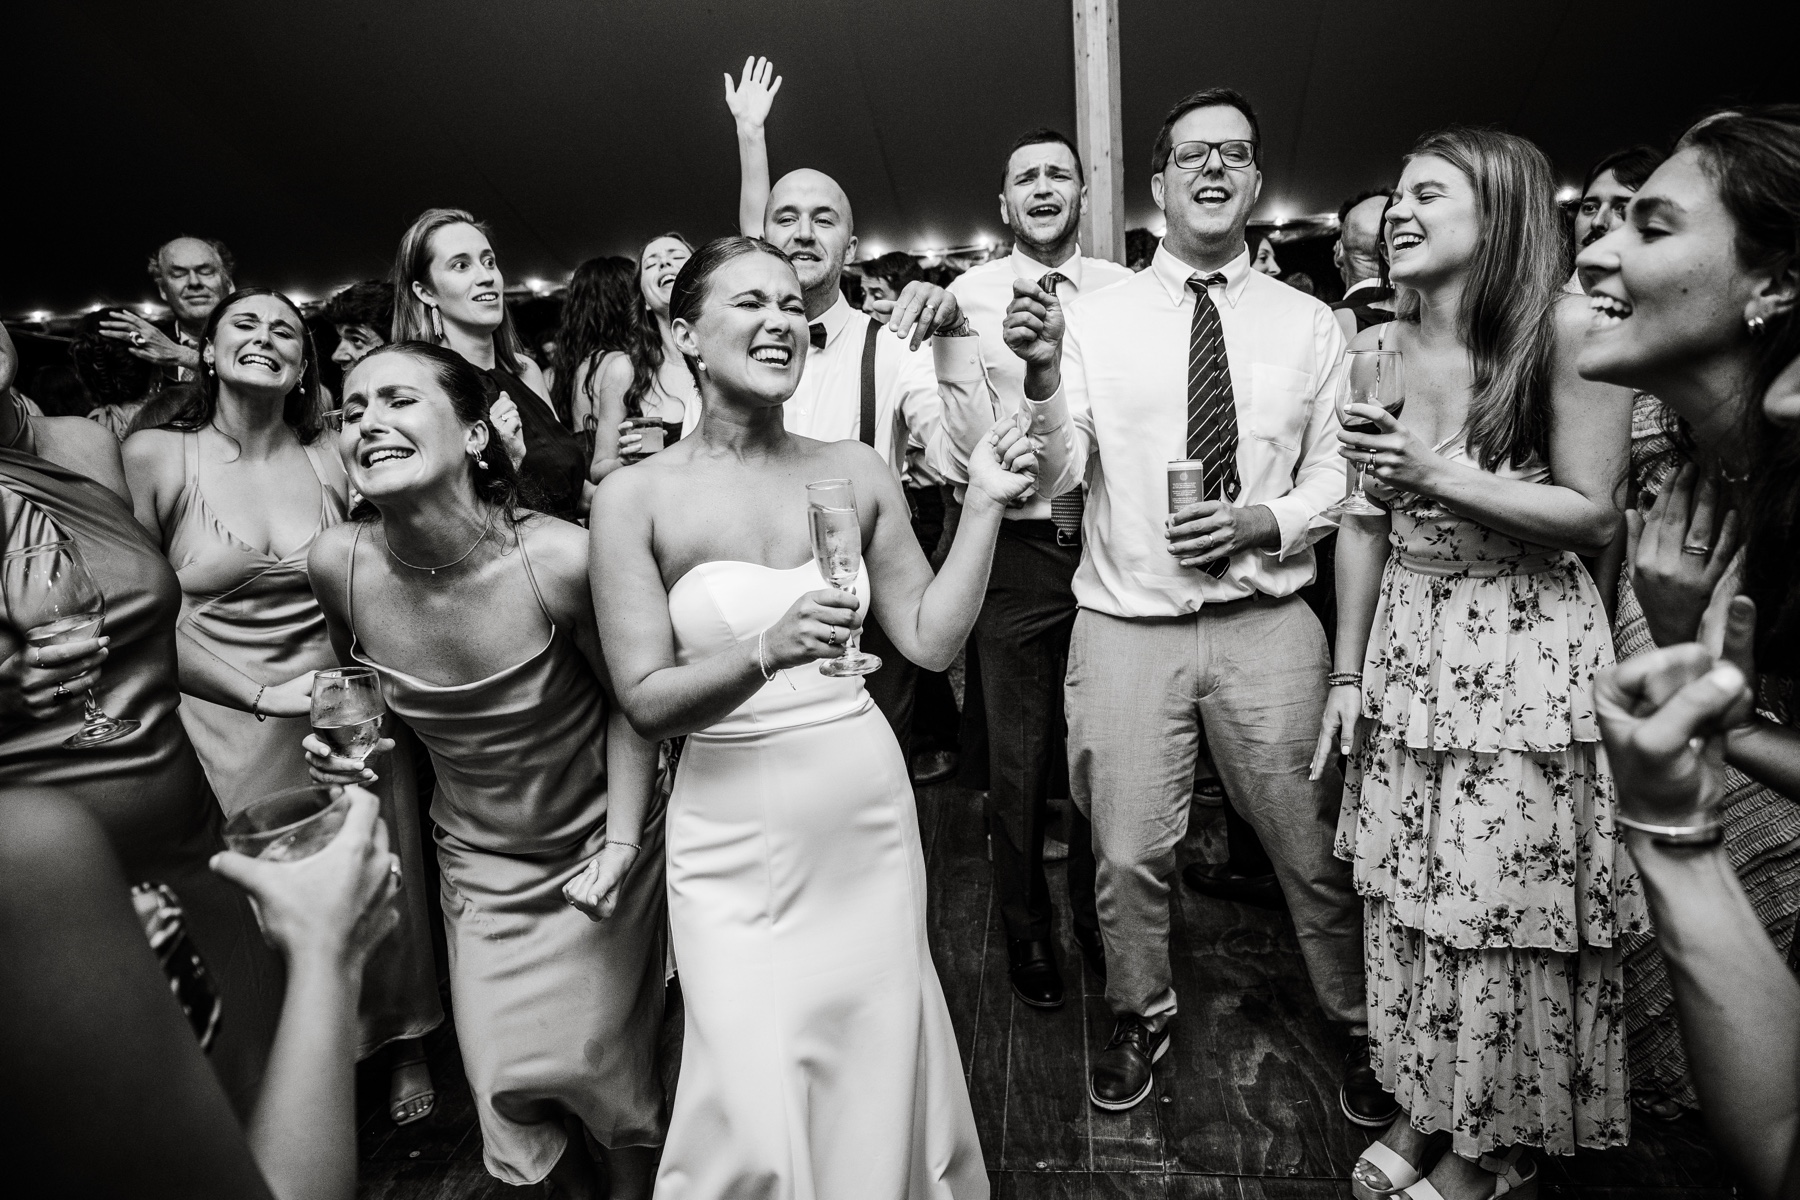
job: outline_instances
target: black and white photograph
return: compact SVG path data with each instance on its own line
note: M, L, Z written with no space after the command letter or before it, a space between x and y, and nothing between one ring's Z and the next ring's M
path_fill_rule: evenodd
M0 257L0 1195L70 1200L1800 1200L1800 80L1786 5L1575 0L361 0L289 5L20 0L0 19L6 250Z

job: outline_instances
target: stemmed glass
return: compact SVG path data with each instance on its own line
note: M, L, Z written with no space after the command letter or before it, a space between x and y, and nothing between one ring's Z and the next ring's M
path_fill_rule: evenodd
M1341 427L1347 432L1372 435L1382 432L1376 422L1347 412L1349 405L1377 406L1398 418L1405 400L1401 353L1397 350L1350 350L1336 402ZM1380 516L1386 511L1369 501L1364 488L1364 467L1359 463L1355 469L1354 486L1344 498L1326 510L1326 515Z
M321 670L315 673L311 699L310 723L315 734L330 747L333 755L362 762L374 751L380 739L382 719L386 711L376 673L373 669L361 666Z
M847 479L832 479L806 484L810 533L815 560L824 579L839 590L853 591L861 568L861 532L853 483ZM843 657L819 661L820 674L834 677L857 676L872 673L881 666L881 658L860 649L860 632L851 631Z
M24 632L28 645L43 648L99 637L105 614L104 599L89 572L75 543L67 539L26 546L0 557L0 588L11 623ZM65 748L79 749L97 746L127 735L140 727L140 721L113 717L102 711L92 687L85 694L85 713L82 728L62 743Z

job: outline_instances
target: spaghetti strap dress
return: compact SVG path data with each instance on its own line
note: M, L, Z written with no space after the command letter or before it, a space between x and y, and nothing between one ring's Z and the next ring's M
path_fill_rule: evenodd
M191 939L216 987L222 1014L208 1058L239 1115L247 1119L257 1093L282 1001L282 967L260 933L245 893L207 868L212 855L223 849L222 815L181 721L175 628L182 594L175 573L124 501L104 485L32 454L0 447L0 552L63 538L74 541L106 604L103 633L113 640L95 693L107 713L141 722L138 729L114 741L83 749L63 749L62 742L80 727L83 709L76 703L51 720L11 722L0 728L0 778L6 786L44 786L84 806L102 825L130 883L157 882L174 892L186 915ZM10 607L0 584L0 627L15 638Z
M488 1172L515 1187L543 1180L567 1144L561 1115L572 1112L605 1147L661 1145L664 1129L663 1093L655 1058L663 1012L666 932L661 811L646 814L640 854L611 918L594 923L563 899L562 888L607 840L606 700L589 662L545 608L522 536L518 552L549 633L542 648L524 661L469 684L435 685L367 656L356 637L354 579L361 528L352 544L345 599L355 659L379 672L386 705L413 729L429 751L438 781L432 804L449 954L451 998L463 1066L475 1100Z
M346 519L345 499L327 483L319 443L302 447L320 485L319 524L311 538L283 554L256 548L235 535L208 503L200 481L199 433L184 433L184 486L176 503L167 553L184 593L178 629L218 658L260 684L278 684L306 672L339 666L307 573L307 555L318 533ZM311 783L301 742L310 731L309 717L268 717L260 722L253 714L186 694L181 705L182 719L227 817L266 794ZM360 1005L359 1059L394 1039L419 1037L443 1022L427 904L422 888L403 889L398 904L402 922L368 960ZM406 733L390 717L383 730L402 744L378 766L382 777L374 786L405 879L425 879L419 809Z
M1516 1144L1557 1154L1623 1144L1629 1139L1622 954L1623 938L1647 924L1638 878L1614 826L1615 792L1600 746L1592 695L1596 673L1614 661L1608 623L1593 581L1577 556L1512 538L1409 492L1393 505L1388 556L1363 668L1362 714L1371 725L1349 765L1336 845L1365 901L1365 955L1372 1059L1383 1086L1393 1091L1417 1129L1450 1131L1457 1154L1470 1158ZM1529 483L1549 483L1549 467L1536 460L1492 472ZM1479 466L1453 438L1436 449L1454 461Z

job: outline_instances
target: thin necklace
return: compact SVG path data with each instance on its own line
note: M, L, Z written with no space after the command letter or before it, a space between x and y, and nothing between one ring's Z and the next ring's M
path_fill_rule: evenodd
M474 542L459 556L449 562L435 566L422 566L409 562L393 551L384 531L383 542L389 556L402 565L416 571L426 572L434 576L441 570L448 569L459 564L470 556L486 537L491 527L496 507L490 507L487 519Z

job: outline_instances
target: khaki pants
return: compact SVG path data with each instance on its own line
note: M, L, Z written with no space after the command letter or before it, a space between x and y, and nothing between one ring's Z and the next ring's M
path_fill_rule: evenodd
M1182 618L1126 620L1082 609L1075 624L1065 685L1073 801L1090 818L1097 861L1097 908L1108 964L1107 999L1114 1014L1136 1013L1158 1029L1177 1011L1168 949L1170 889L1178 845L1186 833L1202 722L1217 771L1234 802L1265 844L1291 913L1317 996L1327 1018L1359 1027L1366 1020L1362 952L1362 903L1353 890L1350 866L1331 853L1343 783L1335 767L1314 783L1307 776L1323 709L1327 660L1323 629L1300 599L1274 600L1259 596Z

